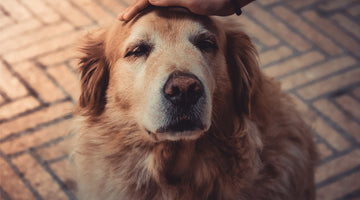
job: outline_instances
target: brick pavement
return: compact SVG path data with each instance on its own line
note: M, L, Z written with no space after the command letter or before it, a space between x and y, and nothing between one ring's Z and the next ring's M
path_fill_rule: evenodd
M75 186L68 157L71 138L67 130L71 123L72 111L79 93L78 74L76 73L75 46L79 38L88 31L111 22L132 0L0 0L0 105L0 199L76 199L74 195ZM244 14L239 19L253 39L259 51L263 71L281 81L283 89L290 93L294 98L298 107L305 115L308 123L314 127L316 133L315 137L321 158L316 171L317 195L319 200L338 199L360 199L360 2L355 0L304 0L300 1L260 0L244 9Z

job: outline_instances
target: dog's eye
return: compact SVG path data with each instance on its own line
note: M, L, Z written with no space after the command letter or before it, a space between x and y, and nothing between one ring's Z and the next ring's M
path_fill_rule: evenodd
M214 39L201 39L197 41L196 40L195 46L201 50L201 51L206 52L210 52L216 50L218 48L216 43Z
M152 48L149 44L141 43L140 43L131 50L128 52L127 53L125 56L126 57L134 56L135 57L148 56Z

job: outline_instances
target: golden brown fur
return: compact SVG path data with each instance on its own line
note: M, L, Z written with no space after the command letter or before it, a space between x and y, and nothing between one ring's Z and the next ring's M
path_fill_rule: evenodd
M303 122L289 97L281 91L278 83L262 74L258 66L255 49L248 36L231 19L219 19L196 16L185 12L162 9L150 9L129 23L117 23L107 30L102 30L87 37L82 48L84 55L81 59L80 66L82 91L77 112L77 145L73 155L77 169L80 199L110 199L228 199L251 200L258 199L309 200L314 199L313 169L316 155L310 128ZM146 117L147 108L141 106L152 100L152 94L161 78L176 70L188 71L197 73L207 89L211 99L206 101L211 107L211 125L190 138L163 136L151 132L144 121L151 120L157 116ZM156 49L146 58L129 58L125 56L126 41L135 34L137 27L144 28L148 23L152 42L159 40L164 44L174 44L175 48L170 46L163 50ZM184 45L180 32L184 30L193 31L199 23L215 34L218 45L217 51L206 53L197 53L196 48ZM188 65L199 65L193 69ZM203 118L206 123L206 112Z

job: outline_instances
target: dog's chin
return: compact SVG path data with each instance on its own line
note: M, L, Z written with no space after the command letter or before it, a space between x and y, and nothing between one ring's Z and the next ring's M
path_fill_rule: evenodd
M170 141L189 140L195 140L199 138L205 131L200 129L195 129L197 130L191 130L178 132L168 131L170 132L152 133L158 139L156 140L162 141L166 141L164 140Z

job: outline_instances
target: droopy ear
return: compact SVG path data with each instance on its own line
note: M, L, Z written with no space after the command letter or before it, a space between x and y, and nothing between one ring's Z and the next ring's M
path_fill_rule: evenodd
M255 97L261 88L262 83L261 74L257 59L257 52L249 36L240 30L239 27L235 27L232 25L233 28L229 28L226 30L227 48L227 58L228 70L230 78L232 85L236 112L238 115L245 114L251 118L252 111L251 107L255 99Z
M105 107L106 101L106 91L108 86L109 78L109 67L105 55L105 31L100 31L93 34L89 34L85 39L83 44L81 47L81 51L84 55L80 58L79 69L81 77L81 93L79 101L79 105L81 114L86 115L96 116L100 115L103 111Z

